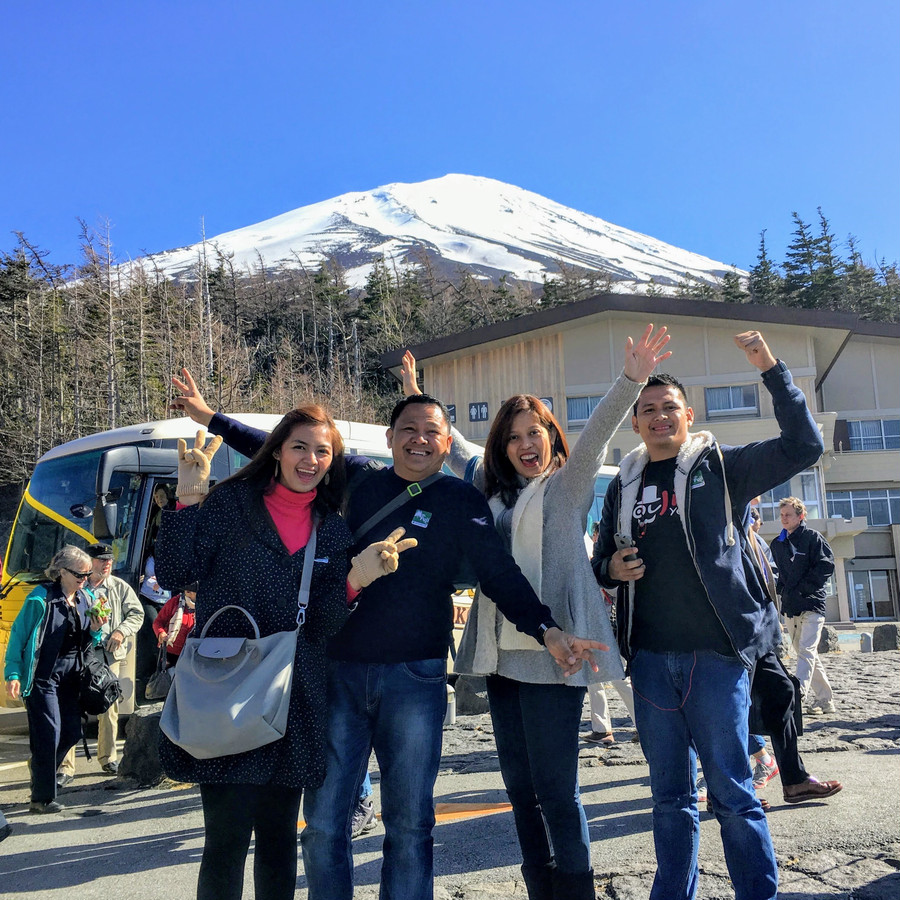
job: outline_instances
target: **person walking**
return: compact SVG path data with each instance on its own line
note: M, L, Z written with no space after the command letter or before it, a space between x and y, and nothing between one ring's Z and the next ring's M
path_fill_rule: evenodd
M748 757L750 669L781 640L778 614L757 573L745 530L750 500L812 465L825 449L818 428L783 362L776 360L759 331L739 333L734 339L771 394L781 436L738 447L721 446L710 432L690 432L694 416L681 383L670 375L652 376L634 407L631 426L643 443L624 458L605 498L593 568L602 586L618 589L617 634L632 677L637 727L650 773L657 868L650 900L692 900L697 894L699 822L696 787L697 757L701 760L720 827L727 865L738 900L775 900L779 880L769 829L754 787Z
M805 525L807 511L805 505L799 498L789 497L781 500L779 506L782 531L769 545L778 570L777 588L787 627L797 659L796 676L800 682L802 696L806 704L808 714L819 715L835 713L834 694L818 654L818 646L825 620L826 583L834 571L834 558L827 539Z
M497 532L541 599L567 631L589 635L614 647L615 641L604 601L585 551L584 535L597 471L605 457L607 445L655 366L672 354L664 349L669 340L664 327L655 332L651 323L637 342L626 339L624 370L594 410L571 453L560 425L545 404L534 395L516 395L501 404L483 450L452 429L449 463L456 475L469 477L486 496ZM521 869L530 900L581 900L595 896L587 821L580 799L578 779L579 732L586 685L624 677L618 651L598 654L599 672L580 671L566 678L533 639L516 631L491 601L490 587L482 583L476 592L454 665L456 673L486 675L488 697L501 772L512 807L522 858ZM402 371L405 394L413 397L418 390L413 354L405 352Z
M135 592L127 582L111 574L114 558L113 548L107 543L93 543L86 551L91 559L91 574L86 585L98 601L103 601L110 611L104 626L100 644L92 651L102 658L116 677L120 676L128 650L128 642L136 636L144 620L143 608ZM104 773L111 775L118 775L118 753L117 742L119 713L117 701L98 717L97 759ZM75 746L65 757L56 776L61 789L71 783L75 774Z
M82 726L79 700L83 654L91 652L99 643L107 616L89 614L95 599L85 587L91 572L91 558L77 546L65 545L55 554L46 570L50 585L38 585L29 593L11 628L5 661L6 694L12 700L24 698L28 718L31 759L31 796L30 811L38 813L59 813L65 808L57 800L57 771L64 757L81 736Z

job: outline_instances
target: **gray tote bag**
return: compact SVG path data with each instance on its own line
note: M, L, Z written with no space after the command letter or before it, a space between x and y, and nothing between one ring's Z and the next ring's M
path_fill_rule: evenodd
M305 618L315 551L315 530L314 526L304 558L296 629L261 637L255 619L241 606L229 605L217 610L207 621L199 637L186 640L160 720L160 729L174 743L199 760L245 752L273 742L284 736L287 724L294 660L299 629ZM230 608L245 615L253 627L254 637L208 637L207 632L217 617Z

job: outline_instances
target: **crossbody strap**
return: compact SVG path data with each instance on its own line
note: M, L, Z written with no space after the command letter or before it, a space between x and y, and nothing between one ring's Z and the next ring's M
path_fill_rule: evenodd
M362 524L353 534L353 540L354 544L358 543L362 536L366 534L376 525L387 516L410 500L421 494L426 487L445 476L442 472L436 472L420 482L414 482L408 485L400 494L395 497Z
M310 587L315 557L318 517L313 516L311 533L305 549L300 587L298 595L298 609L297 620L298 627L305 623L306 612L310 598Z

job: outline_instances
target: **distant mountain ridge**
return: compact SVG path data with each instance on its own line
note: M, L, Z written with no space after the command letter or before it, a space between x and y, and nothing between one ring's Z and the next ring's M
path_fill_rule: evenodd
M217 267L216 251L231 258L234 268L245 271L257 269L260 259L269 271L280 267L317 269L325 258L334 258L343 266L349 286L362 287L375 260L383 257L398 266L420 262L424 253L435 271L453 273L463 268L494 281L504 274L521 281L538 283L559 272L558 260L566 265L608 274L625 289L636 290L652 280L661 285L675 285L687 274L704 282L716 282L732 267L562 205L527 190L485 177L453 174L417 183L397 183L362 192L353 192L290 211L271 219L206 239L208 266ZM194 278L203 243L147 256L161 272L177 280Z

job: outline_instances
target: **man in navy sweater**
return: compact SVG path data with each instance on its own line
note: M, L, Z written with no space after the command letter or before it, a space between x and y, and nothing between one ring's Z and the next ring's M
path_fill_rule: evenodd
M568 674L578 670L583 660L591 662L590 648L605 649L604 645L563 634L504 547L484 498L475 488L456 478L440 477L386 516L366 535L359 534L359 549L402 525L418 542L391 579L380 579L363 589L355 612L329 645L329 723L326 782L319 788L305 793L304 804L306 827L300 836L310 900L350 900L353 894L351 820L372 748L380 768L382 819L385 829L381 883L381 895L396 900L429 900L433 895L433 793L441 752L442 728L446 705L446 661L452 636L452 594L461 559L469 562L485 592L517 628L542 642ZM346 518L353 532L401 493L439 472L452 442L447 408L433 397L418 395L401 399L392 412L387 438L394 467L382 468L363 457L346 457L350 495ZM172 403L246 455L252 456L266 435L210 410L186 371L183 381L173 380L185 394Z

